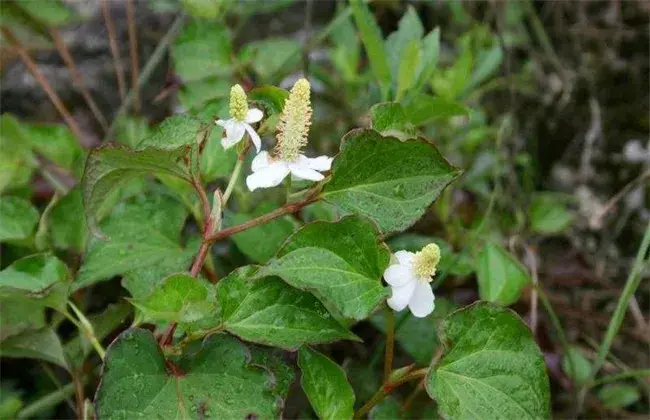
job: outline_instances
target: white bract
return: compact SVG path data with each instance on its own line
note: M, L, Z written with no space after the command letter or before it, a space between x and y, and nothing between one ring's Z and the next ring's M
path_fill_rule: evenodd
M291 174L295 178L314 181L320 181L325 177L318 171L328 171L331 167L332 158L326 156L322 156L317 158L308 158L303 155L299 155L297 159L293 161L276 160L265 151L261 151L253 160L251 168L253 173L247 177L246 182L249 189L253 191L258 188L269 188L279 185L287 175Z
M405 251L399 251L395 253L392 263L384 272L384 277L392 290L392 296L387 301L388 306L396 311L401 311L408 306L413 315L420 318L428 316L434 309L434 302L435 298L430 283L436 272L436 267L440 259L440 248L435 244L429 244L417 253Z
M299 79L293 87L283 109L277 129L277 142L272 154L265 151L258 154L253 160L251 169L253 173L246 178L247 187L252 191L259 188L270 188L281 184L285 177L290 174L295 178L313 181L320 181L325 177L319 172L331 170L332 157L322 156L315 158L308 158L301 153L302 149L306 146L309 127L311 123L310 86L306 79Z
M233 146L242 140L247 131L258 153L261 148L261 139L254 129L250 124L258 122L263 118L263 112L256 108L249 109L246 95L240 85L236 85L231 88L230 99L230 114L232 118L225 120L217 119L216 124L224 128L226 135L221 141L222 146L227 149Z

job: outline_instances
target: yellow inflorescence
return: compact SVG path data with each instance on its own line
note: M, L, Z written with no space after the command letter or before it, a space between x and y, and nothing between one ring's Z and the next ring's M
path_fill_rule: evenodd
M423 280L430 282L435 274L436 273L436 269L441 257L440 249L437 244L432 243L427 245L419 252L415 255L412 262L414 271L417 277Z
M230 97L230 113L231 117L239 121L244 121L246 116L248 112L248 108L247 97L242 87L238 83L231 88Z
M286 102L279 122L277 128L277 142L274 152L274 157L278 158L285 161L292 161L296 159L307 142L307 138L311 121L312 108L310 102L310 83L305 79L301 78L294 85Z

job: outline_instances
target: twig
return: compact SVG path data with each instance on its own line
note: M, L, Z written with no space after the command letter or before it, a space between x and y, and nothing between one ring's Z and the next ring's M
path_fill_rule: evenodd
M529 246L525 245L524 246L527 256L527 261L530 266L533 288L531 293L530 322L530 327L533 335L535 338L538 322L538 291L537 287L538 281L538 275L537 258L534 252L530 248Z
M180 30L186 17L182 12L175 20L169 30L161 40L156 48L143 68L137 83L137 89L141 89L142 87L149 79L157 65L162 61L165 52ZM132 89L128 94L125 101L123 101L115 115L115 117L102 141L103 143L110 139L114 131L119 117L125 114L135 97L135 93Z
M294 213L306 206L318 200L318 196L311 196L300 202L286 204L286 205L271 212L241 224L227 228L207 237L206 239L210 244L238 233L252 228L271 221L284 215Z
M585 137L585 143L581 157L580 178L584 183L589 178L592 172L591 165L591 161L596 140L597 140L603 136L602 127L602 122L600 106L597 100L593 96L589 101L591 117L591 123Z
M611 198L605 204L600 211L590 218L589 223L590 226L600 226L605 215L631 190L638 184L647 178L650 178L650 168L642 173L636 178L627 184L617 193Z
M83 137L79 127L51 85L32 60L27 51L20 43L9 28L2 27L0 30L5 38L12 43L21 59L31 73L38 82L56 108L79 141L81 141Z
M114 63L119 92L121 101L124 102L126 97L126 84L124 78L124 72L119 48L116 37L115 29L110 14L108 0L101 0L101 8L108 34L110 48Z
M76 66L75 62L58 29L53 26L50 30L50 34L60 55L71 74L74 83L81 93L88 106L105 133L108 128L108 124L106 119L92 97L83 79L82 75Z
M390 375L392 371L394 351L394 345L395 323L393 311L390 307L386 306L386 344L385 348L384 371L384 382L388 382Z
M128 30L131 66L131 89L134 93L134 109L137 114L140 110L140 99L138 85L139 61L138 46L135 15L133 0L126 0L126 9Z
M381 386L374 396L364 404L354 415L354 419L358 419L362 417L394 390L401 385L411 380L421 378L425 376L429 370L429 368L424 368L412 372L398 379L394 382L388 382Z

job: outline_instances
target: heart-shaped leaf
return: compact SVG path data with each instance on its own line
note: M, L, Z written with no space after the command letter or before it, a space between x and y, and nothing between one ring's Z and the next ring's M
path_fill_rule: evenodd
M314 222L306 225L290 237L274 259L258 271L257 278L276 275L295 287L314 293L329 309L333 308L346 318L365 319L389 293L382 285L381 280L383 272L389 263L390 254L385 244L379 239L379 235L374 225L370 220L357 216L350 216L333 223L327 222Z
M279 279L270 277L249 280L256 269L250 266L240 268L219 282L217 289L217 298L221 308L223 320L226 330L248 341L294 350L303 344L318 344L344 339L357 339L357 337L333 318L322 304L311 294L292 287Z
M403 231L417 221L445 187L459 175L460 171L449 164L442 156L435 146L422 139L418 140L401 141L393 137L384 137L375 130L358 129L350 132L343 138L340 154L333 161L331 178L324 187L322 196L326 200L348 211L360 214L375 220L383 232Z
M484 302L480 302L451 314L440 327L441 340L445 348L444 356L437 365L432 366L426 378L426 388L429 395L437 401L441 411L445 417L459 419L531 419L550 418L550 400L549 381L543 356L526 324L510 310Z
M278 417L284 396L277 393L272 370L263 365L251 364L250 350L234 338L223 335L212 335L206 338L198 352L186 355L178 361L166 360L153 335L148 331L135 328L124 332L109 346L104 364L102 379L95 398L96 413L99 419L149 418L175 419L180 418L203 418L208 417L226 419L251 417L265 419Z

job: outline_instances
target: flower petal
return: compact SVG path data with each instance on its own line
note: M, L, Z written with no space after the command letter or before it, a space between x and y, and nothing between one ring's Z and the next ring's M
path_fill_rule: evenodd
M298 162L301 166L305 166L311 169L319 171L327 171L331 169L331 165L333 158L326 156L320 156L316 158L309 158L303 155L299 155Z
M402 250L403 251L398 251L394 254L395 256L398 260L400 264L405 265L410 265L412 262L412 260L415 255L414 253L408 251Z
M221 144L224 149L228 149L235 145L240 140L234 140L228 137L225 137L221 139Z
M257 154L253 160L251 165L251 169L253 172L257 172L261 169L268 167L270 164L269 159L269 155L267 151L262 151Z
M247 113L247 114L244 120L245 122L250 124L255 123L259 121L263 118L263 112L260 110L256 108L251 108Z
M417 284L408 304L409 308L414 316L420 318L428 316L434 309L434 302L435 298L430 284L418 281Z
M247 177L246 179L246 183L250 191L260 188L267 188L274 187L280 184L283 180L290 172L290 170L284 162L277 162L260 169Z
M245 132L245 124L237 121L230 120L230 124L228 124L224 127L226 132L226 136L230 142L236 143L240 141L243 137Z
M216 125L218 125L222 127L225 127L228 123L231 120L225 120L219 119L215 121Z
M384 272L384 278L389 285L396 287L400 287L411 281L417 281L412 274L410 267L398 264L390 265Z
M319 181L325 178L321 173L314 170L304 167L297 165L291 165L290 163L289 167L292 175L299 179L314 181Z
M387 301L388 306L397 311L401 311L408 305L410 301L417 283L415 282L410 282L400 287L392 287L392 296Z
M261 148L261 140L259 136L256 132L249 124L245 124L244 126L246 131L247 131L250 136L252 141L255 146L257 152L259 153Z

